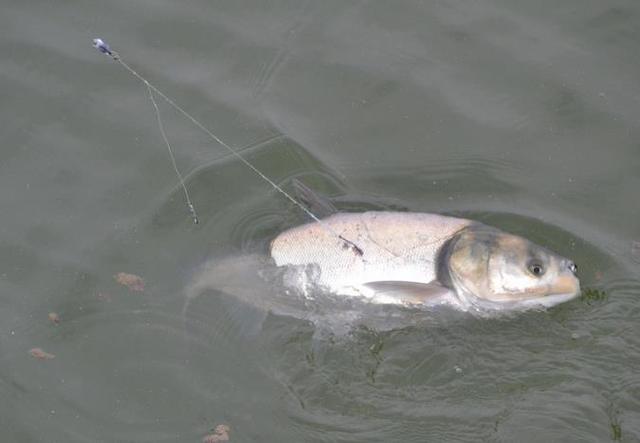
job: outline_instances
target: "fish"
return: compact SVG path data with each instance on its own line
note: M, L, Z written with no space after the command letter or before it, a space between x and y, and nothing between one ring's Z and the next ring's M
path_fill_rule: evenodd
M340 295L361 297L376 303L410 305L433 305L446 304L465 311L508 310L521 310L533 308L547 308L570 300L581 294L576 263L522 237L473 220L429 213L368 211L347 213L336 212L323 219L284 230L270 242L270 255L277 266L297 271L298 278L289 279L289 285L321 290ZM309 189L304 189L307 201Z

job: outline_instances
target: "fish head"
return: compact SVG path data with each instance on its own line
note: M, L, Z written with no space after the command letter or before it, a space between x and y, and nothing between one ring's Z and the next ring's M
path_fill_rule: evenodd
M580 291L580 284L576 275L577 267L572 261L557 254L524 238L503 232L497 229L482 225L473 225L463 230L453 238L447 248L445 265L449 284L454 287L459 297L468 304L493 308L508 308L547 307L567 301L577 296Z

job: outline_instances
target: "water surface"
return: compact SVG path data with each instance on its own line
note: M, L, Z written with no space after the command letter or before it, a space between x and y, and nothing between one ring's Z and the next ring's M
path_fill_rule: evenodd
M639 205L640 7L630 0L541 2L489 0L425 2L261 1L15 2L4 0L0 22L2 144L0 148L0 370L0 432L3 441L32 442L118 441L123 442L199 441L218 424L229 425L232 442L495 441L640 441L640 304ZM90 48L92 37L105 38L133 67L288 190L294 177L333 198L344 211L374 208L436 212L471 217L524 236L577 261L583 286L603 292L548 310L489 320L452 312L421 313L349 305L295 304L289 314L246 303L244 299L205 290L185 308L185 290L206 263L263 253L268 242L280 230L307 221L304 215L165 104L160 105L165 125L202 223L193 226L143 85L113 61ZM248 267L246 286L257 301L284 295L258 281ZM132 291L113 280L120 271L142 276L145 291ZM28 353L38 347L56 357L40 361ZM57 325L46 318L52 311L61 317Z

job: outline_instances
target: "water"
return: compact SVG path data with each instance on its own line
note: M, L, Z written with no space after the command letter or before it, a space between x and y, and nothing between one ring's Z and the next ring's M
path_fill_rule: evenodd
M199 441L220 423L229 426L231 442L494 441L640 441L640 309L639 202L640 8L630 0L545 2L485 0L429 2L236 1L216 2L3 2L0 23L2 144L0 150L0 372L0 431L3 441L34 442L118 441L122 442ZM202 223L193 226L142 83L90 46L92 37L104 37L132 66L287 189L293 177L332 197L345 211L373 207L446 213L476 218L547 246L578 262L583 287L604 291L604 296L579 299L553 309L497 319L481 319L462 314L377 311L345 306L343 317L327 314L324 305L293 306L300 317L265 310L207 290L185 310L185 289L208 261L260 253L279 230L306 221L305 216L163 103L164 123ZM133 292L113 280L120 271L142 276L145 291ZM248 271L246 285L260 301L275 295ZM56 358L39 361L28 352L39 347ZM56 326L47 317L51 311L61 318Z

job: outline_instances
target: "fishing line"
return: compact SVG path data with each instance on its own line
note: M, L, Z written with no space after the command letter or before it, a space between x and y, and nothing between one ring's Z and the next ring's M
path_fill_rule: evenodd
M99 38L93 39L93 46L102 53L108 55L122 66L134 76L144 83L148 90L156 115L161 134L167 147L175 170L179 178L183 188L189 210L193 218L194 223L198 224L198 218L194 207L190 199L186 186L177 166L172 150L171 146L166 136L157 104L153 96L154 92L196 126L204 132L213 140L222 146L292 203L303 211L330 233L347 244L357 255L361 256L365 253L361 248L354 243L335 231L301 203L288 193L281 187L264 174L256 167L242 156L234 149L213 133L195 118L122 60L120 56L117 52L110 49L109 45Z
M188 208L192 216L194 224L198 224L199 220L194 206L191 201L186 185L182 176L179 171L172 149L165 132L158 106L153 95L153 92L148 83L147 88L149 95L149 97L154 107L157 121L162 137L167 147L172 164L179 179L184 192Z

